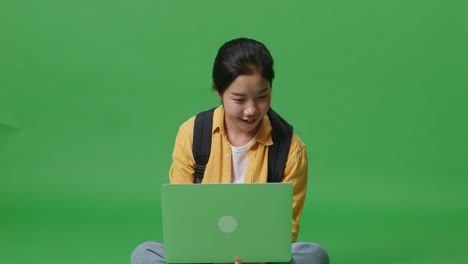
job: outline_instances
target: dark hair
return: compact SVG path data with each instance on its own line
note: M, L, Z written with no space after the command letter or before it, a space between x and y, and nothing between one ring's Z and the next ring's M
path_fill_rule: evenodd
M222 95L229 85L240 75L250 75L257 72L266 80L268 80L271 86L274 78L273 59L270 53L264 44L255 40L246 38L237 38L223 44L218 51L213 68L213 87L218 93Z

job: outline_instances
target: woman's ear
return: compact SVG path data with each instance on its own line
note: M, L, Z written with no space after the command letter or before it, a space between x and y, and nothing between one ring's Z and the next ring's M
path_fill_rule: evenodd
M213 88L216 92L218 97L221 101L222 104L223 102L223 100L222 95L216 87L216 86L213 82L212 86Z

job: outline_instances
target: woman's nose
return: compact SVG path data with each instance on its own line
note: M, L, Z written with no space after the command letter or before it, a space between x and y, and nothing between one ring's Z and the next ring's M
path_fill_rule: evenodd
M258 109L256 105L253 104L249 106L244 110L244 114L248 116L255 115L257 113Z

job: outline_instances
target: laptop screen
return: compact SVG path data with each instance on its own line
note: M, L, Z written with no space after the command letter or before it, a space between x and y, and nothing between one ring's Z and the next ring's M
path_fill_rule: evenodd
M163 234L165 257L167 263L233 263L236 257L240 257L243 262L289 262L291 258L292 218L292 185L288 183L256 183L252 184L171 184L163 185L161 191Z

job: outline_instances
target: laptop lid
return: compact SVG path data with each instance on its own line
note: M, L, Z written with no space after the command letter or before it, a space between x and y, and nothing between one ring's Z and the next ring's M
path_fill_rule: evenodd
M162 185L161 194L163 234L165 257L166 263L233 263L237 256L241 258L242 262L289 262L291 258L292 220L292 184L286 183L256 183L252 184L170 184Z

